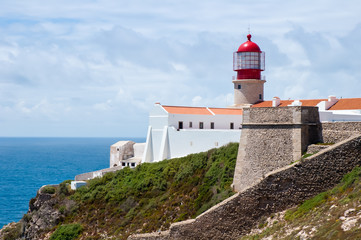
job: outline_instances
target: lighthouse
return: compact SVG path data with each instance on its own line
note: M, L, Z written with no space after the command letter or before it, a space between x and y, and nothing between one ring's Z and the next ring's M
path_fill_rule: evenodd
M263 101L264 93L264 84L266 81L262 78L261 73L265 68L265 55L257 44L251 41L251 36L249 33L247 36L248 41L245 42L239 46L238 50L234 52L233 59L233 70L237 72L237 76L233 79L234 89L234 105L231 107L245 107Z

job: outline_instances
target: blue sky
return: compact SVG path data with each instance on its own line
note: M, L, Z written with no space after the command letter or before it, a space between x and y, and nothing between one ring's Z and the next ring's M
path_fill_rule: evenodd
M233 103L232 75L232 54L246 39L249 24L253 38L266 53L266 71L265 98L270 99L275 96L296 99L325 98L330 95L341 97L361 97L361 3L355 0L345 1L328 0L312 1L305 0L287 1L274 0L244 1L225 0L221 1L119 0L95 1L39 1L1 0L0 17L0 136L52 136L145 137L148 123L148 112L156 101L166 105L179 105L224 107Z

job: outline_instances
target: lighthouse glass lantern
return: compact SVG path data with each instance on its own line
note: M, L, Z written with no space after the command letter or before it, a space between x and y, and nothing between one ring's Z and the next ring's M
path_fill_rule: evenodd
M249 34L247 35L248 41L239 46L238 51L234 52L233 59L233 70L237 72L237 79L261 79L261 71L265 71L265 56L264 52L262 52L257 44L251 41L251 35Z

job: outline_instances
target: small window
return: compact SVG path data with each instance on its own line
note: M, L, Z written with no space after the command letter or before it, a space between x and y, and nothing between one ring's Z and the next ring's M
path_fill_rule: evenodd
M136 164L133 162L132 164L131 162L131 167L135 167Z
M118 151L119 151L119 148L115 149Z
M234 123L232 121L230 124L230 129L234 129Z
M241 89L241 84L238 84L237 88L240 89Z
M184 122L180 121L178 123L178 129L183 129L183 123Z
M192 122L189 122L189 128L192 128Z
M124 162L122 162L122 166L126 166L126 163Z
M211 122L210 124L210 128L213 129L214 129L214 122Z
M203 129L203 122L199 122L199 129Z
M262 100L262 94L259 94L259 99Z

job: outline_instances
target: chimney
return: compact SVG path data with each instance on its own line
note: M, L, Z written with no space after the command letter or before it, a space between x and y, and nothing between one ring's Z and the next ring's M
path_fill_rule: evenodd
M273 97L272 102L272 107L278 107L280 104L280 98L278 97Z

